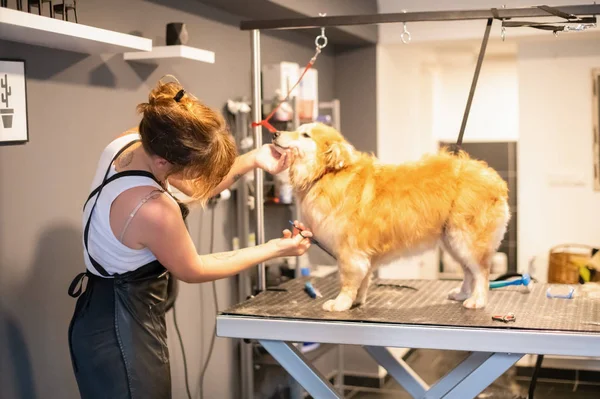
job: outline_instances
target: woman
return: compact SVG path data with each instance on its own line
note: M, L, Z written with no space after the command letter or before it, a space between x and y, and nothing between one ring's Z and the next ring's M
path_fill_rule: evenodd
M257 166L274 174L286 169L293 153L280 154L269 146L236 158L236 149L222 116L210 109L184 90L179 83L160 83L150 94L149 101L138 106L142 116L138 131L128 132L111 142L102 154L83 216L85 261L87 270L76 277L69 288L69 294L74 297L79 296L69 330L69 341L74 370L82 398L169 398L171 394L169 356L166 344L165 307L168 297L168 286L171 276L189 283L200 283L232 276L254 265L275 257L302 255L309 247L311 233L285 230L282 238L269 241L265 244L236 251L199 256L184 224L186 209L168 193L169 184L201 203L233 184L237 177ZM84 293L80 296L83 276L89 277Z

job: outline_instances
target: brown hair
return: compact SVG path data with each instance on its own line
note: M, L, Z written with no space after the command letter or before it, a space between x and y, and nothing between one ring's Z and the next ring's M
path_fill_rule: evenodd
M177 82L164 83L160 80L158 84L150 93L148 103L139 104L137 108L143 116L139 126L139 131L145 151L152 155L161 156L173 165L172 174L180 174L183 179L191 183L193 190L192 198L203 203L207 201L211 193L225 177L233 165L237 152L234 141L221 114L211 109L189 93Z

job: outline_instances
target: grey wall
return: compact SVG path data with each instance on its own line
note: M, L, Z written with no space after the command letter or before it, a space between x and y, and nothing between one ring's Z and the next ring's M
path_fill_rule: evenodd
M370 46L362 48L346 51L335 56L335 95L340 100L341 116L341 129L346 138L359 150L376 153L377 149L377 112L376 89L376 46Z
M120 55L89 56L0 41L0 57L21 58L27 60L30 142L26 145L0 147L0 398L78 398L67 347L67 329L75 301L66 295L67 288L73 276L84 269L81 245L81 210L101 149L115 136L138 122L134 106L145 99L149 90L163 74L174 73L189 90L214 107L221 107L228 98L250 94L250 57L249 34L236 29L237 18L192 1L89 0L78 3L81 23L128 33L134 32L155 40L156 45L164 43L164 26L166 22L181 21L188 23L190 45L216 51L216 64L165 61L154 66L127 64ZM196 392L200 366L214 327L214 311L209 284L201 286L183 286L177 306L178 318L186 349L192 384L192 393ZM205 398L237 398L238 376L234 343L219 338L206 379ZM268 63L286 60L305 64L313 54L312 41L288 33L263 37L263 62ZM230 203L217 207L215 245L217 251L229 249L235 224L234 206ZM190 230L200 253L209 251L210 218L196 210L189 218ZM318 60L320 95L324 101L334 97L334 57L325 53ZM171 324L169 337L175 398L183 398L185 393L180 350ZM234 282L218 281L219 304L222 309L235 301Z

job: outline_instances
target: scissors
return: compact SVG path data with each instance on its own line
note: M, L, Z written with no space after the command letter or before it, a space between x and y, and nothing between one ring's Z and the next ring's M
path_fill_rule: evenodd
M313 237L309 238L310 239L311 243L315 244L316 245L322 250L332 257L333 259L337 260L337 258L319 242ZM308 238L303 236L302 232L306 230L300 228L297 226L290 220L289 222L292 226L300 231L300 235L304 238Z
M503 316L497 315L492 316L492 320L496 321L500 321L506 323L511 322L515 322L516 320L514 313L509 313Z

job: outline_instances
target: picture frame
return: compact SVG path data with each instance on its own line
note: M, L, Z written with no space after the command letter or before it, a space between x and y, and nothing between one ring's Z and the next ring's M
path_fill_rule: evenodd
M29 142L27 96L26 67L25 60L0 58L0 145L8 145L23 144Z
M592 69L593 101L593 113L592 111L593 119L593 161L594 191L600 191L600 68Z

